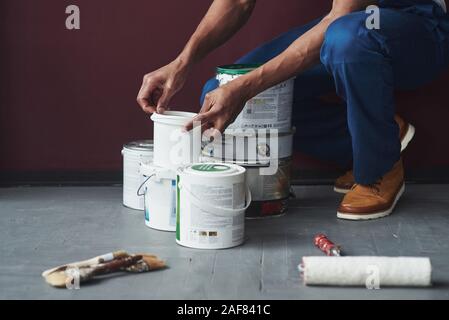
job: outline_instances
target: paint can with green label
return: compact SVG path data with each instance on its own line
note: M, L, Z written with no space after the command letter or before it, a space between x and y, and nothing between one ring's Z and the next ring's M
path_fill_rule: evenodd
M228 131L245 128L260 129L276 129L280 132L287 132L291 131L292 120L291 122L293 100L294 84L294 79L289 79L270 88L254 97L248 101L242 111L233 123L228 127ZM224 85L233 80L254 70L260 66L256 64L232 64L218 67L216 78L220 85Z
M176 242L183 246L200 249L225 249L240 245L244 242L245 232L245 212L251 202L251 194L246 183L245 168L232 164L208 163L199 163L185 166L177 170L177 198L176 221Z

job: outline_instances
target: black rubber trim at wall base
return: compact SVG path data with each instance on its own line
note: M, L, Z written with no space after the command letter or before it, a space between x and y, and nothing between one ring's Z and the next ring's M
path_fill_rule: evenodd
M85 172L65 171L53 171L51 172L0 172L0 187L29 186L104 186L122 184L123 178L122 171L89 171Z
M54 171L50 172L0 172L0 187L29 186L98 186L121 185L123 180L123 176L121 171L85 171L81 172L69 171ZM295 185L329 185L334 183L334 181L342 172L337 171L317 170L297 170L292 177L292 183ZM434 167L422 169L411 169L406 172L407 183L440 183L449 184L449 167Z

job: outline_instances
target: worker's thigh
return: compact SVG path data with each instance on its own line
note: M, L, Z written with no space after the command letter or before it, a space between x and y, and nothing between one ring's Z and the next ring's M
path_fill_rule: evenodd
M397 8L382 7L380 11L380 29L373 33L383 50L382 53L390 60L392 68L395 88L400 89L413 89L431 81L449 65L449 16L435 3L425 3L421 1L403 0L403 7ZM406 5L417 1L419 5ZM392 1L385 1L386 5Z

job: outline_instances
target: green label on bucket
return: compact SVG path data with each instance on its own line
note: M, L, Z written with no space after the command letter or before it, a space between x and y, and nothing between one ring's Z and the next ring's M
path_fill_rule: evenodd
M193 170L203 172L222 172L226 171L230 169L230 167L222 164L202 164L198 165L193 165L192 168Z

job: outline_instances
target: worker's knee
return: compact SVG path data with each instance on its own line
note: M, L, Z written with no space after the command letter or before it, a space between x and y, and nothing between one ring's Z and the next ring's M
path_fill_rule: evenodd
M321 60L324 65L328 67L335 64L361 62L367 62L367 59L370 59L370 54L366 55L367 51L372 50L373 44L375 44L375 39L365 25L366 19L366 15L360 11L340 18L333 22L328 28L321 51Z

